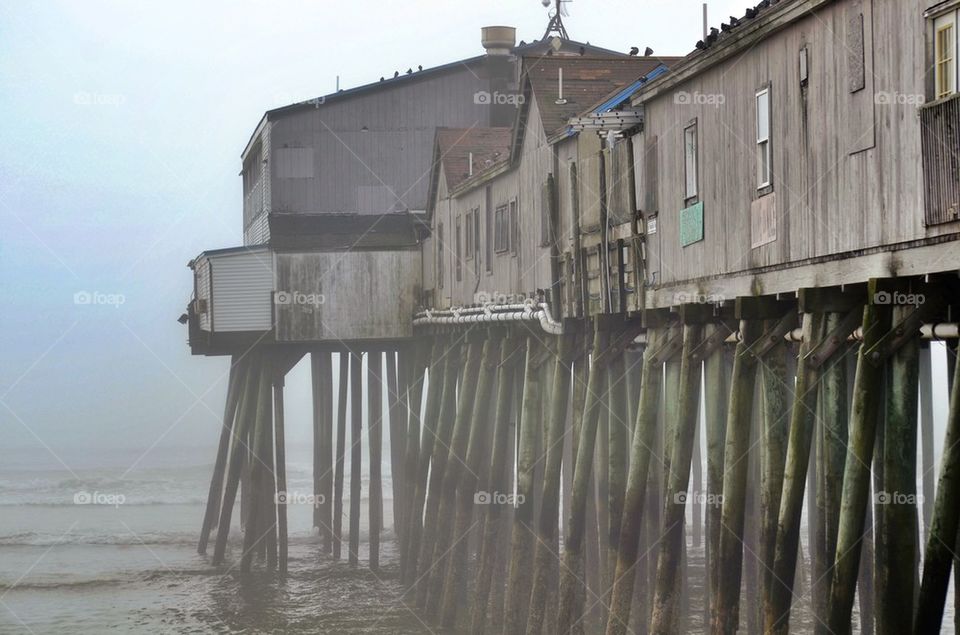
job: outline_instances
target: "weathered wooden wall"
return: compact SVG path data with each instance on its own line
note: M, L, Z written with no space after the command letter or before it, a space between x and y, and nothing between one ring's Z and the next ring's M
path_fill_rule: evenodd
M817 5L817 12L786 25L774 36L749 41L734 55L676 85L656 81L644 95L646 141L656 136L656 181L642 186L654 187L659 209L644 209L656 215L660 256L658 284L664 285L747 272L754 269L957 233L958 223L924 227L918 108L925 91L925 41L924 2L889 2L862 0L826 3L810 0L796 3L796 12ZM772 205L775 240L756 248L758 223L751 224L751 215L758 212L755 92L768 83L771 89L772 115L773 188L765 197ZM704 206L704 240L681 247L679 213L684 207L683 127L695 119L699 127L699 200ZM850 26L852 18L862 11L864 18L865 87L852 93L848 58L857 42ZM799 51L807 47L810 82L802 87L799 76ZM660 295L653 298L663 303L668 296Z

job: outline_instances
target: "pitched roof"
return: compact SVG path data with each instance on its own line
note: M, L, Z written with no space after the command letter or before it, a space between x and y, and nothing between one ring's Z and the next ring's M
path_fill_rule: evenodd
M509 159L512 136L512 127L479 128L437 128L437 150L439 154L436 160L442 165L448 188L453 189L471 176L475 175ZM471 156L473 161L472 172L470 165Z
M568 120L612 93L632 83L662 64L668 65L681 58L671 57L606 57L594 56L572 57L548 56L534 59L528 58L524 59L524 73L528 78L538 107L544 130L548 138L566 127ZM560 100L559 77L561 68L563 72L563 101Z

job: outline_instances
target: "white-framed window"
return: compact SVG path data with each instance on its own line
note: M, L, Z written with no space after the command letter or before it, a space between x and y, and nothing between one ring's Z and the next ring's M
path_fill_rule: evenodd
M462 268L463 264L462 253L462 237L461 218L458 214L456 218L455 247L455 267L456 281L462 281Z
M519 230L518 201L514 198L509 203L509 221L510 227L509 231L510 237L510 250L513 256L517 256L519 245Z
M684 196L685 200L689 200L698 196L698 134L697 121L695 120L684 128L684 169L685 177Z
M756 111L757 174L757 189L763 189L772 185L772 156L770 140L770 121L771 117L770 94L770 87L765 87L757 92L755 97Z
M494 248L496 253L503 253L510 250L510 231L508 205L499 205L495 211L495 227Z
M954 11L938 17L934 20L934 65L935 99L941 99L957 92L958 76L957 54L958 42L957 19L957 12Z

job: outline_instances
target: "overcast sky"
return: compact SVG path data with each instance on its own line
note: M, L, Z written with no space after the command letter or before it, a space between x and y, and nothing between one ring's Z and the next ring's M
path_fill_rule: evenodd
M79 455L98 448L209 447L212 460L225 390L225 358L190 358L184 327L175 322L189 299L192 281L186 263L202 250L241 244L241 190L239 154L265 109L334 91L337 75L343 88L355 86L422 64L425 68L480 54L480 26L498 24L517 26L519 40L541 38L548 17L539 0L485 1L391 1L109 2L83 1L0 4L0 292L0 427L2 448L48 448L69 463ZM686 0L573 0L565 21L571 38L618 50L649 46L663 56L690 52L701 33L701 2ZM289 380L290 440L306 439L309 404L302 366ZM747 2L711 1L711 25L743 13ZM102 293L90 304L76 304L75 293Z

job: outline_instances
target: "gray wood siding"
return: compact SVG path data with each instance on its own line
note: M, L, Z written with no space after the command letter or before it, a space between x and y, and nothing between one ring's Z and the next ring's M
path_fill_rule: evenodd
M412 336L412 317L417 307L420 293L420 250L414 250L291 253L276 254L276 270L277 300L274 305L276 317L276 336L278 341L320 341L384 339L404 338Z
M450 197L443 177L438 188L432 224L432 238L429 244L432 263L443 258L443 285L434 289L435 305L439 308L467 305L485 301L514 302L535 294L538 289L546 289L551 285L550 248L540 244L544 181L555 168L554 150L547 143L536 107L536 101L531 101L522 147L517 165L487 182L454 197ZM486 247L494 242L495 210L513 200L517 201L519 241L515 248L499 253ZM467 258L463 233L460 238L462 255L461 280L456 280L456 246L457 218L460 218L461 233L465 231L466 215L472 209L480 212L479 257ZM437 239L439 224L444 226L444 242L442 247Z
M425 210L435 131L437 127L487 126L490 106L474 103L474 95L485 84L466 66L460 71L452 71L422 80L401 82L394 86L288 113L279 114L271 127L271 146L275 154L285 148L312 149L312 177L284 178L290 173L276 162L271 166L272 210L279 213L346 213L379 214L402 209Z
M933 228L924 228L918 104L924 94L925 46L924 2L892 2L876 0L848 0L832 3L685 82L650 99L645 104L645 137L656 136L658 236L648 248L662 284L693 280L926 238L959 230L956 223ZM757 90L768 83L771 89L771 135L773 166L773 218L754 218L753 231L775 232L775 240L754 248L750 212L758 197L754 98ZM699 136L699 198L704 204L704 241L680 247L679 211L683 208L683 128L696 118ZM849 23L852 10L864 13L865 89L851 93ZM798 54L803 45L809 50L809 84L800 88ZM677 100L680 91L691 98Z

